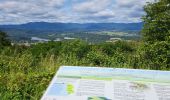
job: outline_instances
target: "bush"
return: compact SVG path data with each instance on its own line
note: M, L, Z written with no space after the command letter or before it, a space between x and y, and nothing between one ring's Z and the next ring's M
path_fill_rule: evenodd
M145 60L146 58L145 63L149 68L154 69L160 70L162 69L166 70L170 68L170 44L164 41L160 42L155 42L155 43L151 45L149 44L150 45L145 44L145 46L143 50L144 50L144 58Z

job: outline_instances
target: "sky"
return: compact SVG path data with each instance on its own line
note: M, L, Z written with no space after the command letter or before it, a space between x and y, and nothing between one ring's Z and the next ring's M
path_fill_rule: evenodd
M151 2L154 0L0 0L0 24L19 24L31 22L53 22L74 23L124 23L141 22L141 17L146 14L143 10L143 6L146 5L146 2Z

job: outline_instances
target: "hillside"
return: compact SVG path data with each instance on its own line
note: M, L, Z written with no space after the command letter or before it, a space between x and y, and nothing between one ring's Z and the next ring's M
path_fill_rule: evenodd
M79 23L56 23L40 22L33 22L24 24L16 25L0 25L0 29L10 29L27 30L44 31L49 31L66 32L79 32L96 31L110 30L121 31L140 31L142 29L143 23L81 23L83 24Z

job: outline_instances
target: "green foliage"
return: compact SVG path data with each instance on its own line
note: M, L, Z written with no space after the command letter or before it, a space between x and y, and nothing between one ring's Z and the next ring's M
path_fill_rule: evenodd
M147 67L155 69L166 69L170 68L170 63L169 65L170 58L169 54L170 48L170 40L169 42L170 36L170 1L168 0L159 0L158 2L154 3L150 3L144 7L144 9L146 12L146 16L143 17L144 22L143 35L144 40L143 55L143 59L148 59L143 63L145 63ZM149 63L149 65L146 64Z
M7 38L7 34L4 32L0 31L0 48L2 48L4 46L9 46L11 44L9 40Z
M126 67L133 68L133 66L128 66L133 64L127 59L131 59L130 55L134 53L135 51L133 47L128 43L121 41L114 43L106 43L102 44L90 45L87 43L83 41L78 40L74 40L72 41L54 42L35 44L37 45L32 45L31 47L19 46L16 45L11 47L5 47L0 54L0 86L1 84L0 91L0 97L3 99L14 99L12 100L25 99L23 100L32 99L32 100L39 99L42 95L44 90L46 89L49 82L59 66L64 65L68 65L91 66L97 66L120 67Z
M128 52L126 53L131 52L133 51L133 47L131 45L124 41L118 41L114 43L105 43L101 44L101 50L109 56L113 56L116 52L117 51L124 52Z
M144 24L143 33L142 31L144 38L144 40L148 42L152 43L156 41L166 41L167 39L170 35L170 1L168 0L159 0L159 2L155 3L150 3L144 7L145 13L146 11L146 16L143 17Z
M135 68L156 69L169 70L167 63L169 64L170 60L168 59L164 60L166 52L170 57L170 53L168 50L170 47L166 42L159 43L156 45L151 47L148 44L148 48L156 48L156 49L153 53L152 49L147 55L144 55L145 48L140 48L141 44L137 42L130 42L120 41L113 43L93 44L91 45L83 41L77 40L71 41L55 42L43 43L37 44L30 47L20 46L5 47L0 54L0 96L2 100L39 100L43 94L49 83L56 71L61 65L82 66L100 66L120 68ZM157 55L156 56L154 52L158 52L164 55L160 55L158 60L156 59ZM153 63L147 63L151 61L147 60L151 58ZM150 67L150 65L159 65L155 67ZM154 55L150 58L149 54ZM157 48L155 47L166 47L164 48ZM165 66L158 67L163 64Z
M36 56L42 55L43 56L47 55L47 53L52 52L56 54L56 56L61 49L61 42L50 42L48 43L41 43L34 45L31 46L31 48L29 48L33 55Z
M70 55L74 54L77 56L75 57L81 58L85 56L85 55L89 50L88 44L86 42L79 40L74 40L72 41L66 41L62 43L62 46L60 54L67 53L68 54L72 54Z
M144 63L150 63L148 64L150 65L146 64L146 67L153 69L157 69L158 70L163 69L165 70L170 68L170 43L168 43L164 41L160 42L155 42L155 43L151 45L145 44L145 47L143 49L144 55L144 59L148 59L144 61L146 62Z
M93 65L101 66L102 65L106 65L107 62L108 64L108 57L105 53L104 55L101 51L90 51L87 55L86 57L89 63Z

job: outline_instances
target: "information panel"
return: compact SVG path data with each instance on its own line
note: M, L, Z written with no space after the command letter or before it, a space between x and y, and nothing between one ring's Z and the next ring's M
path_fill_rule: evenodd
M61 66L57 73L54 77L48 88L43 96L41 100L170 100L170 72L168 71L143 70L129 69L113 68L91 67L66 66Z

